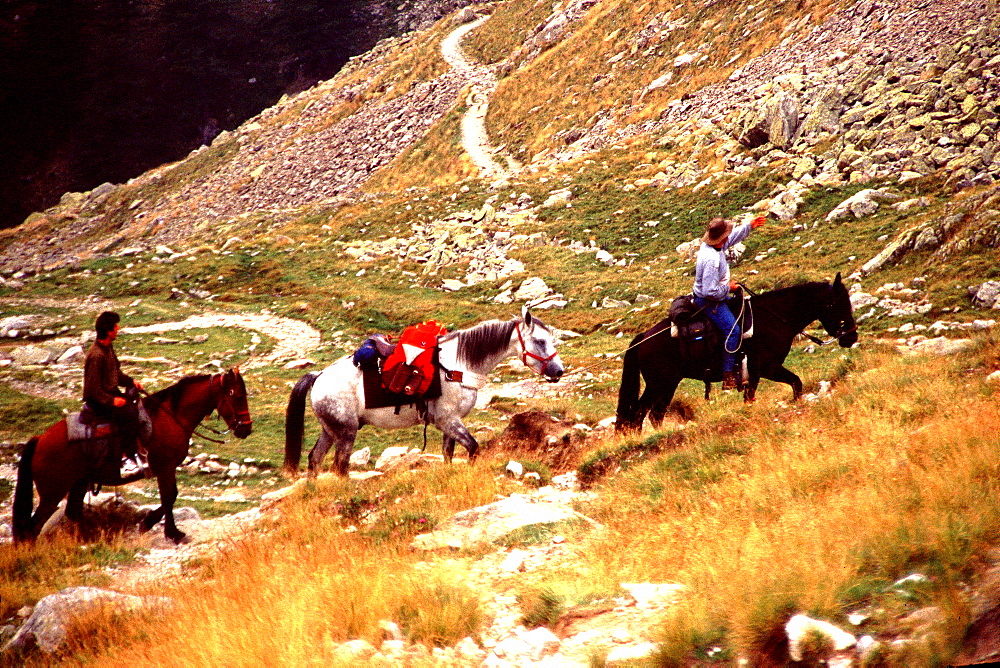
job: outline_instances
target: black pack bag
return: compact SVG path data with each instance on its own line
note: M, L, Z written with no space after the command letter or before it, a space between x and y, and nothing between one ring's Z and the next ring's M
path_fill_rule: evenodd
M671 336L677 340L679 352L691 368L703 370L705 377L709 377L721 368L721 338L716 327L706 316L703 308L698 307L695 303L693 295L683 295L674 299L669 310L669 316L671 323Z
M689 293L675 298L672 302L668 312L668 316L673 324L678 325L686 324L702 310L695 303L695 297ZM677 336L673 333L672 336Z

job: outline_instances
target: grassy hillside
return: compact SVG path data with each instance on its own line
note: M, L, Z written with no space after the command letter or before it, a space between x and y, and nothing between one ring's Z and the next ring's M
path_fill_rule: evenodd
M517 536L497 551L548 545L557 532L569 553L504 581L525 625L552 627L610 605L629 581L683 584L678 604L655 612L656 665L780 665L789 661L782 626L793 613L808 614L880 641L865 665L944 665L968 650L970 629L999 604L993 584L1000 536L998 412L1000 341L993 310L972 303L968 288L995 279L999 191L984 179L957 187L953 163L906 177L864 166L824 181L821 166L844 163L844 138L831 133L802 149L743 148L721 123L695 116L672 128L656 124L705 87L723 82L754 59L804 36L850 3L569 3L568 31L555 35L551 4L505 0L462 45L466 53L501 76L486 117L490 141L526 163L523 171L493 182L479 180L461 145L462 95L404 150L370 172L359 188L293 206L290 181L256 204L260 180L295 168L291 159L338 124L403 98L446 71L439 43L455 26L453 16L354 60L337 78L290 98L188 158L101 193L74 194L1 240L0 318L26 315L78 337L103 308L116 308L132 326L179 321L203 312L269 314L303 320L322 332L322 344L308 353L318 369L354 349L372 332L397 333L408 324L434 317L450 330L516 315L520 307L493 298L537 276L568 303L534 315L568 333L559 348L568 376L545 397L501 396L464 420L485 447L478 462L349 481L326 477L299 486L249 534L185 562L182 575L134 587L177 601L170 613L122 625L106 610L80 621L63 660L100 665L346 664L340 644L359 637L380 644L385 619L396 622L414 649L410 665L445 663L432 649L483 639L494 613L484 584L496 549L430 555L410 550L410 541L455 513L531 488L502 474L511 457L550 482L553 474L543 453L499 453L489 445L517 412L536 410L595 430L583 443L575 470L590 487L573 505L604 527L566 525ZM767 224L749 238L733 275L757 292L841 275L854 292L873 297L857 309L859 344L848 350L796 341L785 365L802 379L810 399L792 404L790 388L763 380L754 405L717 391L705 402L702 382L683 381L666 424L624 437L598 426L613 414L626 342L664 317L671 298L691 290L693 263L676 247L699 237L710 216L738 217L775 205ZM276 334L212 327L178 333L123 335L116 344L128 370L154 391L187 374L245 363L254 435L220 445L196 440L191 453L215 454L224 463L253 459L259 471L237 481L190 471L180 473L183 503L212 518L259 506L263 495L289 483L279 475L288 390L304 373L263 357L277 346ZM18 609L70 584L109 586L149 543L111 531L81 549L72 536L57 535L30 546L0 545L0 620L15 620ZM12 464L18 445L73 405L80 374L54 366L0 365L0 457ZM423 446L422 429L365 430L355 447ZM894 197L868 214L827 221L835 206L871 188ZM525 271L471 280L485 251L499 249ZM939 244L910 245L870 272L861 269L886 248L927 229ZM970 339L962 350L945 356L921 352L922 339ZM996 127L996 109L985 104L952 125ZM778 215L776 202L795 183L807 183L792 217ZM497 367L491 386L532 377L514 360ZM0 355L56 338L40 332L0 343ZM994 140L972 136L980 171L988 174ZM608 139L574 147L566 133L596 128ZM120 491L145 504L157 494L147 481ZM831 656L820 638L806 653L811 666ZM439 435L431 428L427 451L440 452ZM309 415L306 439L310 444L319 430ZM602 666L606 653L595 648L590 662ZM816 168L803 178L803 156Z

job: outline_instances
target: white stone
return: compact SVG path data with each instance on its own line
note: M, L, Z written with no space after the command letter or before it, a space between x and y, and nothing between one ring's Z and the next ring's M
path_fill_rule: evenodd
M83 359L84 355L84 351L83 347L79 345L75 345L66 350L57 360L57 364L72 364Z
M653 608L668 605L675 601L680 592L685 589L685 585L673 584L633 583L623 583L619 585L632 596L639 608Z
M811 619L804 615L800 614L794 616L786 623L785 628L789 643L789 656L795 661L801 661L803 657L801 643L809 634L817 632L826 636L831 640L836 651L840 652L854 646L858 640L854 636L825 621Z
M581 519L596 526L596 522L577 512L567 505L537 500L524 494L515 494L502 500L458 513L441 524L437 530L416 536L410 545L416 549L430 550L453 546L467 547L496 541L523 527L539 524L550 524Z
M644 642L635 644L615 647L609 652L605 660L605 665L612 666L621 663L627 665L633 665L637 662L642 662L647 659L658 650L658 646L651 642Z
M365 468L368 466L371 460L371 448L367 446L353 453L350 457L349 462L349 466L356 469Z
M516 301L529 301L542 298L548 295L551 291L542 278L538 277L531 277L522 282L520 286L513 296Z
M513 549L504 559L500 567L501 571L508 573L520 572L524 570L524 563L528 554L527 550L517 549Z
M511 460L508 463L505 468L505 472L509 475L515 478L519 478L523 476L524 472L524 466L519 462Z
M383 451L376 462L375 467L375 471L386 471L397 467L414 463L419 460L421 451L417 448L412 449L405 446L391 446Z

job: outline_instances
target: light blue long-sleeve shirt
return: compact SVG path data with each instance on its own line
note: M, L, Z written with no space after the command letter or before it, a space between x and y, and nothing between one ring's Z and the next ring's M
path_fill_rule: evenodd
M749 221L734 228L720 251L703 241L696 256L695 277L693 292L694 296L720 301L725 300L729 294L730 271L724 251L749 236L752 229Z

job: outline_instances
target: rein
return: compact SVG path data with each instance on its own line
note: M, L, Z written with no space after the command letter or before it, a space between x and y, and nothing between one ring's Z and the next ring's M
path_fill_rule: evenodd
M846 331L838 329L836 333L831 334L831 338L825 341L808 333L803 329L797 333L804 336L817 345L822 346L828 345L857 330L857 325ZM774 311L771 307L765 305L762 307L777 319L795 329L787 319ZM739 283L740 287L753 297L758 297L759 295L743 284Z
M198 428L204 428L218 435L222 435L224 433L208 426L204 426L199 422L192 430L192 435L197 436L208 441L218 444L224 444L226 441L213 438L198 432ZM175 414L165 406L160 405L160 410L174 421L174 423L183 429L184 426ZM224 389L222 385L222 374L216 374L211 377L210 381L210 386L217 385L219 393L224 393ZM244 423L243 412L236 413L237 425ZM247 411L245 416L249 419L249 412ZM218 411L218 405L213 409Z

